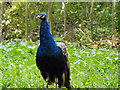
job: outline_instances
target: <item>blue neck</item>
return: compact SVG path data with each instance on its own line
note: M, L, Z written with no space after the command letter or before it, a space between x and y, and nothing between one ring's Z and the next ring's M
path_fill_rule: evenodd
M47 20L48 19L46 19L42 21L40 27L40 50L41 52L40 53L45 55L46 54L52 55L53 54L60 52L59 48L57 47L52 35L50 32L49 28L49 24ZM52 52L52 53L51 54L51 52Z
M46 18L45 20L41 22L40 33L40 45L41 45L45 46L43 47L48 46L46 47L51 46L49 47L53 46L56 46L56 44L51 33L50 32L49 28L49 24Z

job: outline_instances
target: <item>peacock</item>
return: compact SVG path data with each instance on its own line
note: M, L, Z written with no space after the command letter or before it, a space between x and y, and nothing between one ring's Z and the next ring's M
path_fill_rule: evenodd
M64 86L69 89L71 88L70 83L70 69L69 64L68 57L65 45L64 43L57 43L55 42L53 37L51 33L50 32L49 28L49 24L47 20L46 15L45 13L40 13L38 16L38 18L42 20L40 26L40 45L38 47L36 55L36 64L41 73L41 74L43 78L47 83L46 89L47 87L48 89L48 85L53 85L55 83L57 88L57 84L59 87L60 88Z

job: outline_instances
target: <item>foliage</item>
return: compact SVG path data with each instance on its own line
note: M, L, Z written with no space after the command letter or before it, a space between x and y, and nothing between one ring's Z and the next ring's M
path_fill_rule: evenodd
M91 2L70 2L66 3L66 18L67 28L65 32L66 32L66 37L68 41L73 41L73 42L77 40L79 42L81 38L84 38L88 35L90 38L90 14ZM3 39L9 39L14 40L12 39L20 38L24 39L25 37L25 2L10 2L11 7L10 8L8 4L7 6L5 2L4 1L4 6L3 19L2 24L3 22L3 37L6 37ZM95 2L95 4L93 8L93 28L94 40L100 40L100 38L105 38L110 35L111 35L112 27L112 12L111 7L112 9L112 3L110 2ZM33 38L35 38L34 33L35 32L39 33L39 29L40 19L39 21L36 17L39 13L43 12L47 13L48 11L48 3L46 2L29 2L28 5L27 10L28 8L28 24L28 37ZM49 18L52 18L53 35L57 35L56 34L61 37L63 37L64 33L64 5L61 3L63 2L51 2L51 7L52 17ZM118 21L120 21L118 15L119 17L119 4L120 3L116 2L116 6L114 7L115 11L114 9L115 19L114 17L115 25L115 36L119 36L118 29L119 26ZM84 36L82 33L83 31L86 34ZM86 41L89 41L89 38L85 38L87 39ZM79 27L82 31L82 32L80 30L79 32ZM48 18L48 13L47 16Z
M77 88L101 88L117 88L118 86L118 51L114 49L107 49L103 48L95 49L91 49L84 47L82 47L83 49L76 47L76 44L69 44L68 42L67 49L69 57L70 66L71 72L71 83L72 87ZM28 41L26 42L19 40L15 40L17 41L4 41L0 43L0 59L1 60L0 74L2 77L0 81L0 87L3 88L44 88L46 87L46 83L45 82L40 74L40 72L37 67L36 65L35 56L37 50L38 44L39 46L39 41L35 42ZM52 88L56 86L50 86Z
M116 10L115 19L115 26L117 30L116 31L119 36L120 34L120 23L119 25L120 21L120 0L117 4L116 2L116 6L115 9L116 7L115 12Z

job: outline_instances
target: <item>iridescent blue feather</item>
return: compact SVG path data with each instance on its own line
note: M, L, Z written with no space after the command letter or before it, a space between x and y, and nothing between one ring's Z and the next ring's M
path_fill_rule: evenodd
M53 36L50 32L49 28L49 24L46 18L45 19L45 20L41 22L41 23L40 27L41 25L40 30L40 46L38 48L37 52L39 56L44 55L49 55L47 56L56 55L59 53L62 53L59 47L57 47L56 43L53 38Z

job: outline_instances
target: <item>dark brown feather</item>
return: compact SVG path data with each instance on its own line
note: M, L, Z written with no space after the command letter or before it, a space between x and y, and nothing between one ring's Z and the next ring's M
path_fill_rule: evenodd
M66 66L65 77L65 81L64 86L67 88L71 88L70 85L70 68L68 58L68 54L66 49L66 45L64 43L60 42L56 42L57 46L60 47L65 58L67 65Z

